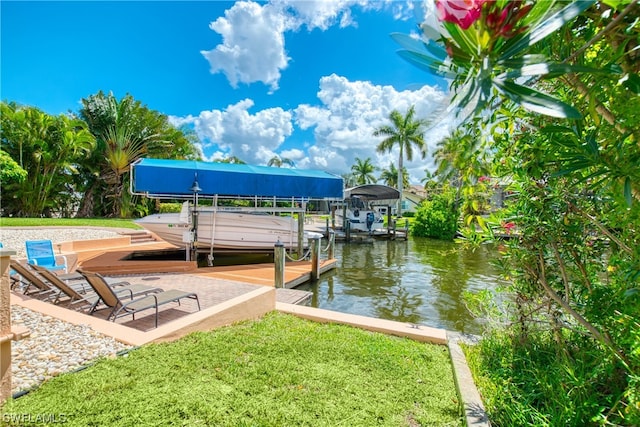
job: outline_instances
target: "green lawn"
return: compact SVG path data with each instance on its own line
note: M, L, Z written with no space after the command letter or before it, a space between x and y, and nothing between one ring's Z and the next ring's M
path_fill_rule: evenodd
M172 343L147 345L122 357L102 360L83 371L59 376L21 398L7 402L2 410L5 423L20 414L31 414L31 420L52 414L61 415L68 426L159 426L163 425L268 426L463 426L447 346L426 344L340 325L316 323L273 311L260 321L250 321L209 332L198 332ZM29 417L23 416L16 425L29 425Z
M0 217L0 227L5 226L23 227L30 226L67 226L71 227L76 226L115 227L137 229L142 229L142 228L130 220L122 219L81 218L73 219L75 218L16 218Z

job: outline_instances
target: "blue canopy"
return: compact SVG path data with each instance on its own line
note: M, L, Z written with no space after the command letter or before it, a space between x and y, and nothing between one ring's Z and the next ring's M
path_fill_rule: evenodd
M266 197L316 199L343 198L343 178L321 171L271 167L242 164L215 163L186 160L172 160L144 158L132 163L132 193L153 196L190 196L194 194L192 188L196 180L201 190L199 195L215 195L237 197Z

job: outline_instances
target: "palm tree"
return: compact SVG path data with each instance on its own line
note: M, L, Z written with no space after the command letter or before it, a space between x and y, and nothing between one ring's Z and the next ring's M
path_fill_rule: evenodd
M437 178L437 174L433 173L427 169L425 169L425 177L421 179L421 183L423 183L423 187L427 193L427 197L430 198L432 192L436 191L440 185Z
M376 182L375 176L373 174L373 172L378 169L372 164L370 157L363 161L361 158L355 157L356 164L352 165L351 168L352 173L357 185L360 185L374 183Z
M489 174L487 157L490 154L479 146L480 137L476 133L470 132L457 131L438 143L437 148L434 152L434 156L437 168L435 174L441 182L449 181L454 187L458 187L463 183L474 183L477 177Z
M353 173L346 173L341 175L343 179L344 184L344 188L348 188L352 187L356 185L356 179Z
M403 180L402 176L404 155L406 154L407 160L411 161L413 158L413 146L417 146L423 159L426 155L426 145L424 139L424 128L428 123L423 120L415 120L415 107L411 106L404 117L398 110L393 110L390 114L391 125L384 125L374 131L373 136L384 136L385 138L377 147L378 153L391 152L397 144L399 150L397 187L400 194L400 198L398 202L398 216L402 216L401 206L403 187Z
M171 125L165 115L149 109L129 95L118 101L112 93L106 95L101 91L96 94L82 100L83 107L78 114L86 121L97 142L97 149L94 151L92 161L86 164L83 171L88 186L78 216L121 216L128 217L145 209L144 203L132 198L125 190L129 181L129 165L144 155L159 158L198 158L192 136L186 135L180 130Z
M280 156L276 155L270 159L267 165L268 166L282 167L283 165L287 165L290 167L295 167L295 163L290 159L286 158L281 158Z
M383 170L378 180L383 182L384 184L388 186L397 188L398 178L399 174L397 169L393 163L390 163L389 168ZM403 167L402 178L402 186L409 186L409 175L407 169Z

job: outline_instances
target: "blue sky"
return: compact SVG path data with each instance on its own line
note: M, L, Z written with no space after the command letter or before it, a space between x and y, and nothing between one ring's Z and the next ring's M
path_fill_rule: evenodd
M337 174L348 173L357 156L384 168L397 161L397 153L377 154L375 148L380 139L371 136L374 129L386 123L393 108L403 112L413 104L420 118L434 118L434 111L447 105L446 83L410 65L395 53L400 48L390 37L391 32L416 33L419 20L413 3L397 1L298 1L280 0L268 2L231 1L117 1L105 2L83 1L58 2L0 1L1 24L1 66L0 95L2 100L35 106L53 115L80 110L80 100L102 90L120 98L128 93L148 107L168 115L174 124L192 126L200 138L205 159L212 160L234 155L251 164L266 164L274 155L289 158L300 168L322 169ZM424 168L433 164L430 156L407 163L414 184L424 177ZM445 132L443 124L425 135L431 150Z

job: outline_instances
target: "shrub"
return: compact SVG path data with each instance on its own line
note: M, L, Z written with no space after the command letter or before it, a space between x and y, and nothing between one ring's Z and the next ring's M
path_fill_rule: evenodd
M159 206L159 213L180 213L182 208L182 203L161 203Z
M411 227L411 235L421 237L429 237L444 240L453 240L457 231L459 212L454 201L454 194L451 192L446 192L434 196L431 200L424 200L416 212L414 220Z

